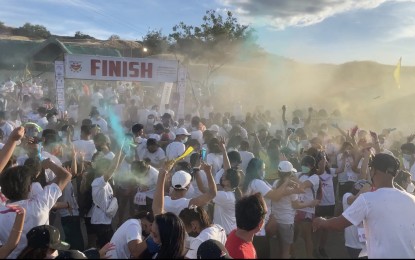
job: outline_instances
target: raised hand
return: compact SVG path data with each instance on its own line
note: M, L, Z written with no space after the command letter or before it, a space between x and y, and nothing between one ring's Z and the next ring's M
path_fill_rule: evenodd
M11 133L9 137L11 139L14 141L18 141L22 139L24 136L25 132L25 128L22 126L15 128Z
M202 162L201 165L201 169L205 171L205 173L209 173L209 172L211 173L212 171L212 167L213 169L212 165L210 165L204 162Z

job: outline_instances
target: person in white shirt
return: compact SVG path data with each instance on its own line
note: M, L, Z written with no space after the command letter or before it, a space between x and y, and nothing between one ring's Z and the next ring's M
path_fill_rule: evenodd
M94 154L93 159L98 156L102 156L107 159L110 160L114 159L115 155L111 150L110 152L110 141L109 137L102 133L97 133L99 134L95 135L93 140L95 145L96 150L97 150L96 154Z
M415 182L415 144L411 143L405 143L400 147L402 154L402 168L410 172L411 174L411 180L414 184Z
M189 236L193 238L190 243L189 250L186 255L186 258L191 259L197 259L197 252L200 245L205 241L211 239L216 240L225 245L227 237L226 233L224 228L217 224L212 224L207 213L203 208L195 206L191 206L182 210L179 215L185 225L186 230Z
M185 152L185 143L187 142L190 135L186 129L184 128L179 128L176 132L176 136L175 140L166 147L166 156L167 160L174 160Z
M253 158L248 164L244 182L242 186L242 191L245 196L249 196L254 194L259 193L263 196L269 210L271 207L271 201L276 201L280 200L284 196L301 192L296 185L295 185L288 180L281 185L278 189L272 189L271 185L264 181L265 173L265 165L263 161L257 158ZM269 258L269 243L268 239L265 235L265 228L267 225L271 225L270 217L271 211L266 214L264 221L265 225L261 229L256 235L254 239L254 245L257 250L258 258ZM294 185L292 189L289 189L289 184Z
M166 157L164 150L160 148L156 140L150 137L147 141L146 145L146 149L142 149L138 154L139 160L148 160L151 166L158 168L162 166L165 161Z
M151 211L152 204L157 181L158 175L159 174L157 169L151 166L145 161L134 161L131 165L131 170L137 189L134 199L134 203L138 212L145 211Z
M357 226L350 226L344 229L344 233L345 245L349 255L353 259L358 259L362 249L366 247L366 243L365 239L362 235L364 232L364 227L362 222ZM346 211L359 196L364 193L371 191L372 187L369 181L363 179L358 181L354 184L353 189L345 194L342 201L343 206L343 210ZM359 235L359 231L361 235Z
M0 128L3 132L3 141L6 141L13 130L14 129L12 125L6 121L6 112L4 111L0 111Z
M215 177L216 175L222 167L224 162L223 161L223 155L222 153L220 141L216 138L212 138L208 143L208 147L209 153L207 154L206 161L207 164L212 165L212 169Z
M218 191L216 196L213 200L214 204L214 210L213 223L217 224L221 226L225 229L226 234L229 235L236 227L235 208L235 204L242 196L240 188L241 175L237 170L230 168L222 176L220 180L220 184L223 190Z
M81 131L80 140L73 141L73 145L77 153L83 153L85 157L85 160L90 161L92 161L92 157L96 152L97 151L93 140L91 140L91 126L87 125L82 125L81 127Z
M313 230L321 228L340 231L352 225L358 226L363 221L366 235L367 255L369 259L374 258L415 258L415 249L413 241L415 241L415 197L407 192L396 189L393 185L393 180L399 169L400 165L399 160L392 156L387 154L380 153L375 155L370 165L370 175L375 191L362 194L356 199L350 207L345 210L341 216L329 219L317 218L313 220Z
M44 107L39 107L37 111L38 111L39 118L38 118L36 123L43 129L45 129L49 123L46 117L47 113L47 109Z
M129 259L131 258L136 259L140 258L140 257L145 250L144 244L146 243L143 234L150 234L151 226L154 220L154 218L152 214L148 212L141 212L137 216L126 221L120 226L114 234L112 238L110 243L114 245L113 249L107 252L106 256L110 259Z
M246 172L247 166L249 162L253 157L254 159L254 154L248 151L249 149L249 142L244 140L242 140L240 144L239 154L240 154L242 162L241 165L241 169L245 174Z
M349 142L344 142L337 157L337 164L340 169L344 167L344 171L338 174L339 190L339 198L342 198L347 191L351 189L353 185L358 179L360 171L358 171L356 162L352 153L353 145Z
M191 119L191 129L190 135L191 133L191 139L195 139L199 141L200 145L203 145L204 140L203 139L203 132L199 129L200 123L200 118L196 116Z
M280 243L280 253L279 257L283 259L290 259L290 250L292 245L294 241L294 221L296 210L301 208L312 207L316 206L319 202L319 200L314 200L306 202L300 202L298 194L293 194L282 197L278 202L272 202L272 213L277 223L277 228L278 240ZM274 182L273 187L275 189L279 188L283 183L293 177L296 170L293 166L289 161L281 161L278 166L278 171L279 179Z
M298 180L301 184L301 188L304 189L305 193L299 195L300 202L304 203L308 203L312 201L318 199L322 199L319 195L320 179L316 172L317 171L315 158L311 156L307 155L302 158L301 165L302 171L297 175ZM297 210L295 222L299 229L305 242L306 253L307 257L313 258L313 248L312 227L311 222L315 215L315 205L310 205L312 206Z
M100 128L103 133L107 133L108 131L108 124L106 120L100 116L100 112L96 109L92 109L90 115L90 117L92 124L96 124L100 126Z
M97 246L101 248L110 241L113 234L111 223L118 209L118 204L117 200L114 196L113 190L109 182L117 168L124 155L122 157L122 147L121 147L112 161L104 157L98 157L93 162L93 168L95 172L95 178L91 185L92 187L92 194L93 206L89 214L91 217L91 224L97 236Z
M42 160L42 168L49 168L55 173L56 177L52 184L45 186L42 192L29 201L28 197L32 180L32 172L28 171L25 166L18 166L10 168L3 172L0 180L0 184L3 194L9 199L7 204L16 204L26 209L26 218L21 239L15 250L10 254L9 258L16 258L27 245L27 240L26 235L31 228L41 225L49 224L49 212L56 203L58 199L62 194L62 191L71 179L71 174L63 168L53 163L50 159ZM14 215L10 214L0 214L0 221L2 228L0 228L0 241L7 241L14 221ZM8 209L3 206L0 206L0 210Z

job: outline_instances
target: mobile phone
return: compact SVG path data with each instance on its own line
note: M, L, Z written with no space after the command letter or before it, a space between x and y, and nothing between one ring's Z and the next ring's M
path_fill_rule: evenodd
M207 152L205 148L202 148L201 151L201 157L202 161L206 161Z

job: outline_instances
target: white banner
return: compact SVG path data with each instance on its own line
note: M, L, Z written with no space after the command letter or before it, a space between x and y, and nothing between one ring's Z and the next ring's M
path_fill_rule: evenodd
M163 90L161 97L160 108L161 114L162 116L165 112L165 104L169 104L170 102L171 90L172 92L173 83L167 83L167 81L164 85Z
M187 70L185 67L181 66L179 68L178 79L177 88L178 86L179 99L180 97L178 108L178 114L176 118L180 119L184 119L185 113L185 104L186 84Z
M68 78L78 79L101 80L132 81L163 82L176 82L178 74L178 60L166 60L143 58L136 58L114 57L87 55L75 55L65 54L65 77Z
M56 91L56 95L57 93L56 99L60 113L61 115L65 110L65 98L64 79L64 62L62 61L55 61L55 77Z

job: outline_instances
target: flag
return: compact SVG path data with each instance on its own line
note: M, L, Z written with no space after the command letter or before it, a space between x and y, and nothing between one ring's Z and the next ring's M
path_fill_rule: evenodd
M393 75L398 88L400 88L400 77L401 61L401 56L394 71Z

